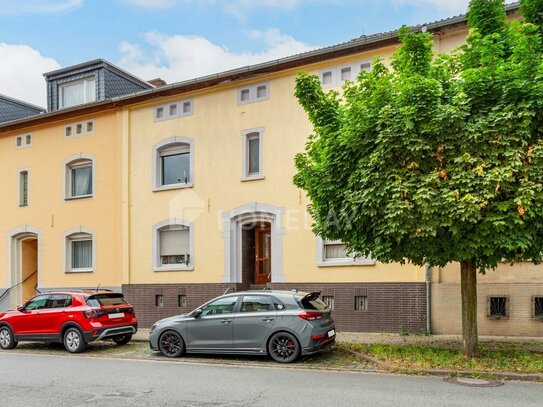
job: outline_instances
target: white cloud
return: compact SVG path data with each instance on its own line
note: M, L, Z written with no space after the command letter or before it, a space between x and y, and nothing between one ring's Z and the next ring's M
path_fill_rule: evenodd
M0 15L15 15L30 14L53 13L68 11L79 7L83 2L83 0L21 0L17 1L9 0L0 0Z
M54 59L45 57L31 47L24 45L13 45L4 43L0 43L0 61L7 61L9 62L0 64L0 93L12 97L44 107L46 106L46 84L42 73L57 69L61 66Z
M467 12L470 0L393 0L394 3L400 5L405 5L418 7L431 6L437 9L441 9L451 13L463 13Z
M259 52L244 52L236 53L223 46L215 44L202 36L180 35L169 36L158 32L147 33L145 47L151 46L151 52L144 51L141 45L124 41L120 46L122 56L119 62L120 66L144 79L148 80L156 77L160 77L170 83L198 77L227 70L255 64L280 58L318 48L319 46L305 44L275 29L270 29L266 31L251 31L246 34L251 40L263 42L264 50Z

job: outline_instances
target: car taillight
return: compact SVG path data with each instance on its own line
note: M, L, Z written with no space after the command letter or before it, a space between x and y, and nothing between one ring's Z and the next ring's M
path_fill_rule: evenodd
M299 313L299 317L305 320L310 321L322 319L323 315L321 312L306 311L300 314Z
M97 318L105 314L106 313L102 310L98 309L91 309L83 311L84 316L87 318Z
M129 308L128 308L124 311L125 313L134 314L134 309L135 308L131 307Z

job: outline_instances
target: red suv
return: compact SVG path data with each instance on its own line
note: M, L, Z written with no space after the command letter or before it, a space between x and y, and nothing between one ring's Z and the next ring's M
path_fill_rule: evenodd
M129 342L137 329L137 320L132 306L125 301L122 294L109 291L88 291L77 292L67 291L51 292L35 296L17 310L0 313L0 349L13 349L19 341L35 341L58 342L63 343L68 352L77 353L84 351L88 342L105 339L111 339L120 346Z

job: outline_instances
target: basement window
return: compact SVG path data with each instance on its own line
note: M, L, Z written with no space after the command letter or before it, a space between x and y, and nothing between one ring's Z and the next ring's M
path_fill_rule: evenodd
M508 296L489 296L487 302L488 300L488 317L491 319L505 319L509 318L509 313L510 301Z
M357 311L367 311L368 309L368 300L367 296L355 296L354 299L355 299L354 304L354 310Z
M163 295L155 295L155 306L158 307L164 307L164 299Z
M327 309L333 310L334 308L334 296L329 295L325 295L321 297L321 298L324 303L329 308Z
M187 306L187 300L186 295L178 295L178 307L183 308Z
M536 320L537 319L543 320L543 296L534 296L533 299L533 316Z

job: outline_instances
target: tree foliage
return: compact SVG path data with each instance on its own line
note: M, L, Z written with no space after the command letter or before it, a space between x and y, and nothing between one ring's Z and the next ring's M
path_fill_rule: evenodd
M384 262L411 262L417 265L443 266L450 262L474 261L479 269L495 268L501 260L541 262L543 245L543 79L541 28L543 0L523 0L522 9L526 14L526 21L507 23L502 0L471 0L468 21L471 29L466 45L451 55L435 56L432 51L432 34L414 33L404 27L399 33L402 45L395 54L389 67L381 60L374 61L371 72L362 72L356 81L346 83L342 93L323 91L317 77L301 72L297 78L296 95L314 127L304 152L296 157L297 172L293 183L306 191L310 199L315 232L324 238L343 240L352 252Z

